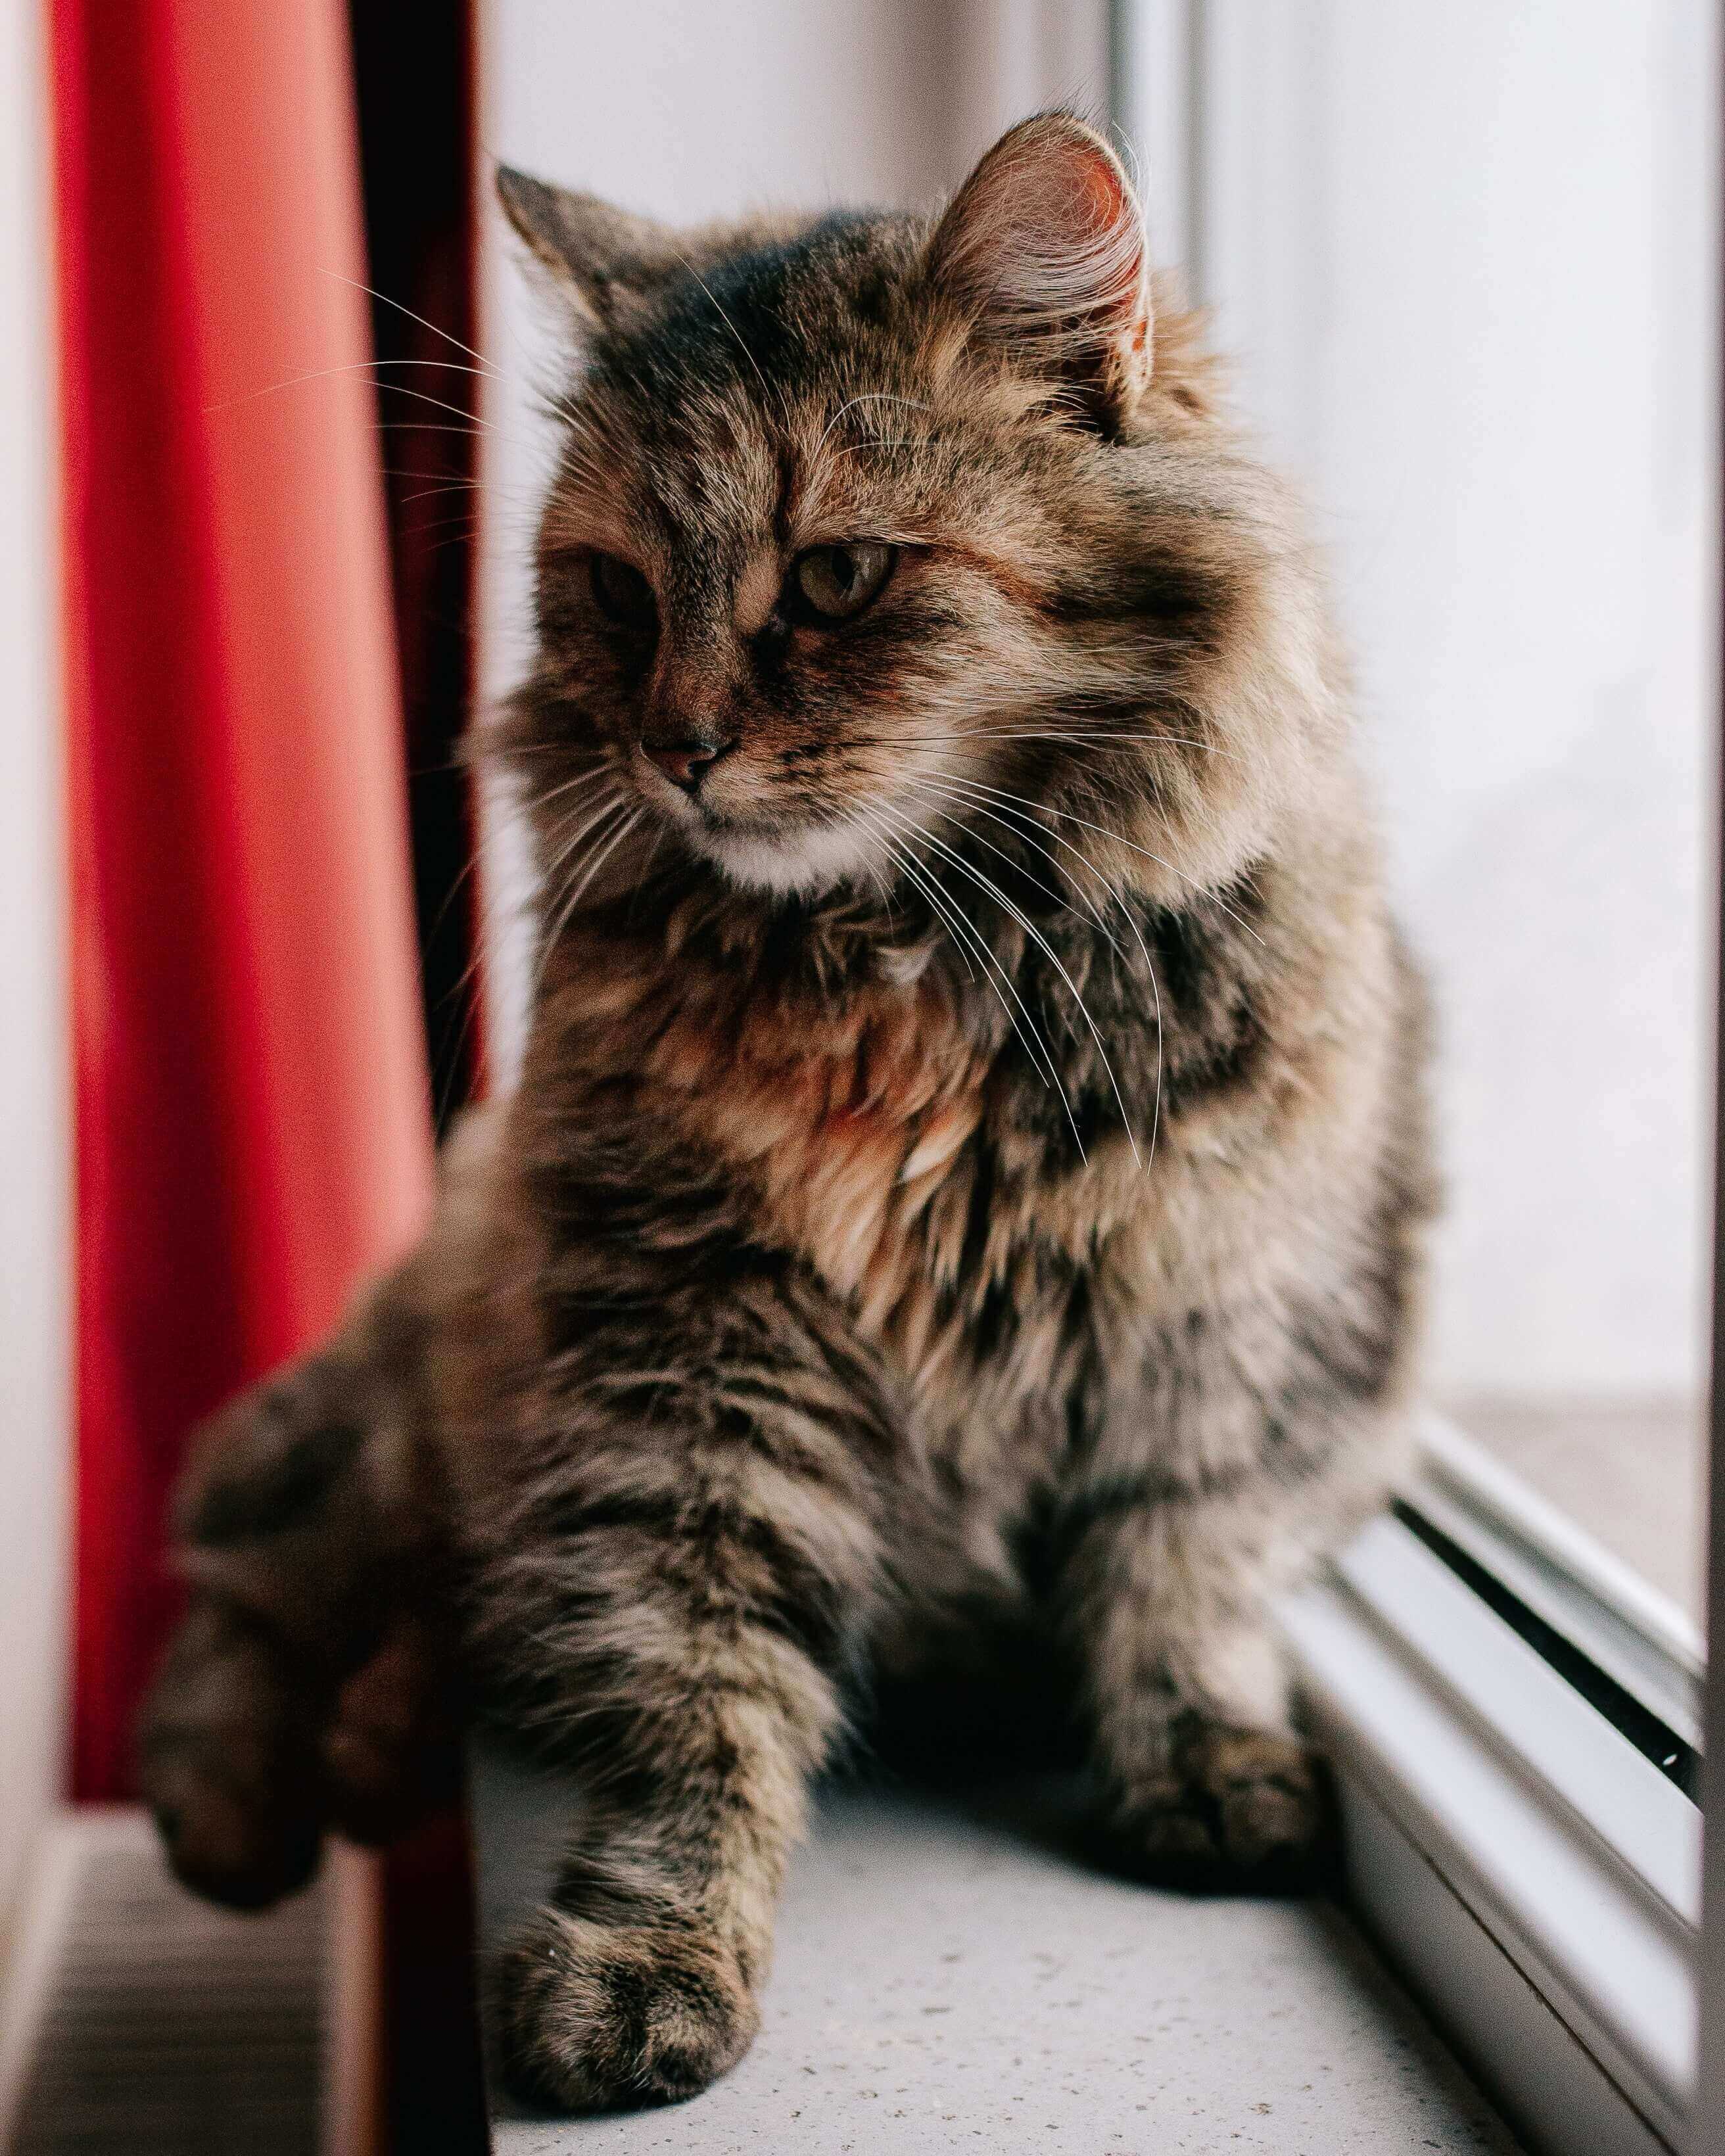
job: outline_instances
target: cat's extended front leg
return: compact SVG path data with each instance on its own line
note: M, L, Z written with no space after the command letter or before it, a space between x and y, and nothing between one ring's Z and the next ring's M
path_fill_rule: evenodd
M551 1900L507 1947L493 1975L503 2069L521 2092L557 2107L583 2110L688 2097L734 2064L753 2037L782 1870L803 1820L806 1784L829 1751L878 1591L880 1517L894 1441L864 1369L835 1357L807 1317L757 1282L708 1310L675 1299L649 1317L597 1326L562 1371L560 1402L502 1488L470 1501L480 1541L476 1642L483 1680L502 1728L576 1768L588 1791Z

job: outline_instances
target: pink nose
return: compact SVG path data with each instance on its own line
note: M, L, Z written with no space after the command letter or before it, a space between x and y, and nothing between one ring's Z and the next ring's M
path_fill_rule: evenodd
M731 742L717 742L696 736L678 740L658 742L642 740L642 752L675 785L692 796L698 789L708 769L735 744Z

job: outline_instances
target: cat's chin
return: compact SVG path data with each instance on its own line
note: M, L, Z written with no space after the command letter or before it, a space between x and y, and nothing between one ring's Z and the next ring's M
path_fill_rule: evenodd
M731 880L742 889L786 896L814 897L869 870L873 857L869 833L852 824L841 824L770 833L726 828L707 829L695 835L696 849L716 865Z

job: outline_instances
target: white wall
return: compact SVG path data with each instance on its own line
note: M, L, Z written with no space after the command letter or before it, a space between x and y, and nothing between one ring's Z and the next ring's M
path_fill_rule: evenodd
M1700 1387L1711 800L1715 742L1717 64L1710 0L1459 0L1410 8L1366 0L1195 0L1202 96L1194 223L1199 280L1241 364L1242 395L1278 455L1307 478L1337 566L1391 826L1404 911L1439 983L1443 1050L1440 1099L1452 1188L1437 1309L1437 1376L1450 1392L1686 1394Z
M0 1964L33 1834L60 1794L64 1752L65 1495L69 1438L68 1099L69 1080L63 986L64 852L54 609L55 529L51 479L57 440L50 380L48 225L39 8L0 8Z
M1106 109L1106 11L1101 0L754 0L719 6L705 0L490 0L481 34L482 145L488 156L675 222L694 222L762 205L929 204L955 184L995 135L1024 113L1060 99ZM526 556L550 436L547 424L530 408L532 385L556 381L555 341L514 263L514 251L494 215L485 259L485 345L501 376L488 397L482 679L488 694L500 695L520 673L526 651ZM523 968L516 918L521 873L508 841L494 832L488 855L492 947L489 1003L494 1057L509 1076L519 1043Z

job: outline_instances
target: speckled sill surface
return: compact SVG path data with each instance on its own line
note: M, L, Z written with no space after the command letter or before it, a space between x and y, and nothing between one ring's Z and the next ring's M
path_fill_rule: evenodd
M891 1794L842 1791L829 1796L788 1887L761 2038L734 2073L689 2106L575 2123L525 2118L499 2104L493 2147L505 2156L583 2151L885 2156L977 2148L1006 2156L1393 2156L1393 2152L1514 2152L1516 2144L1343 1917L1323 1906L1187 1902L1090 1874L1059 1850L1044 1808L977 1807ZM534 1892L569 1808L559 1793L486 1758L475 1767L482 1928L492 1938Z
M1395 2152L1513 2152L1517 2146L1341 1914L1322 1905L1188 1901L1091 1875L1060 1850L1049 1812L1028 1802L980 1808L878 1792L836 1792L824 1799L812 1840L790 1873L761 2038L735 2073L680 2108L570 2123L498 2114L493 2146L506 2156L595 2148L630 2156L669 2148L711 2156L770 2150L790 2156L916 2156L941 2148L1048 2156L1395 2156ZM483 1930L491 1939L536 1892L570 1810L567 1797L488 1758L475 1769Z

